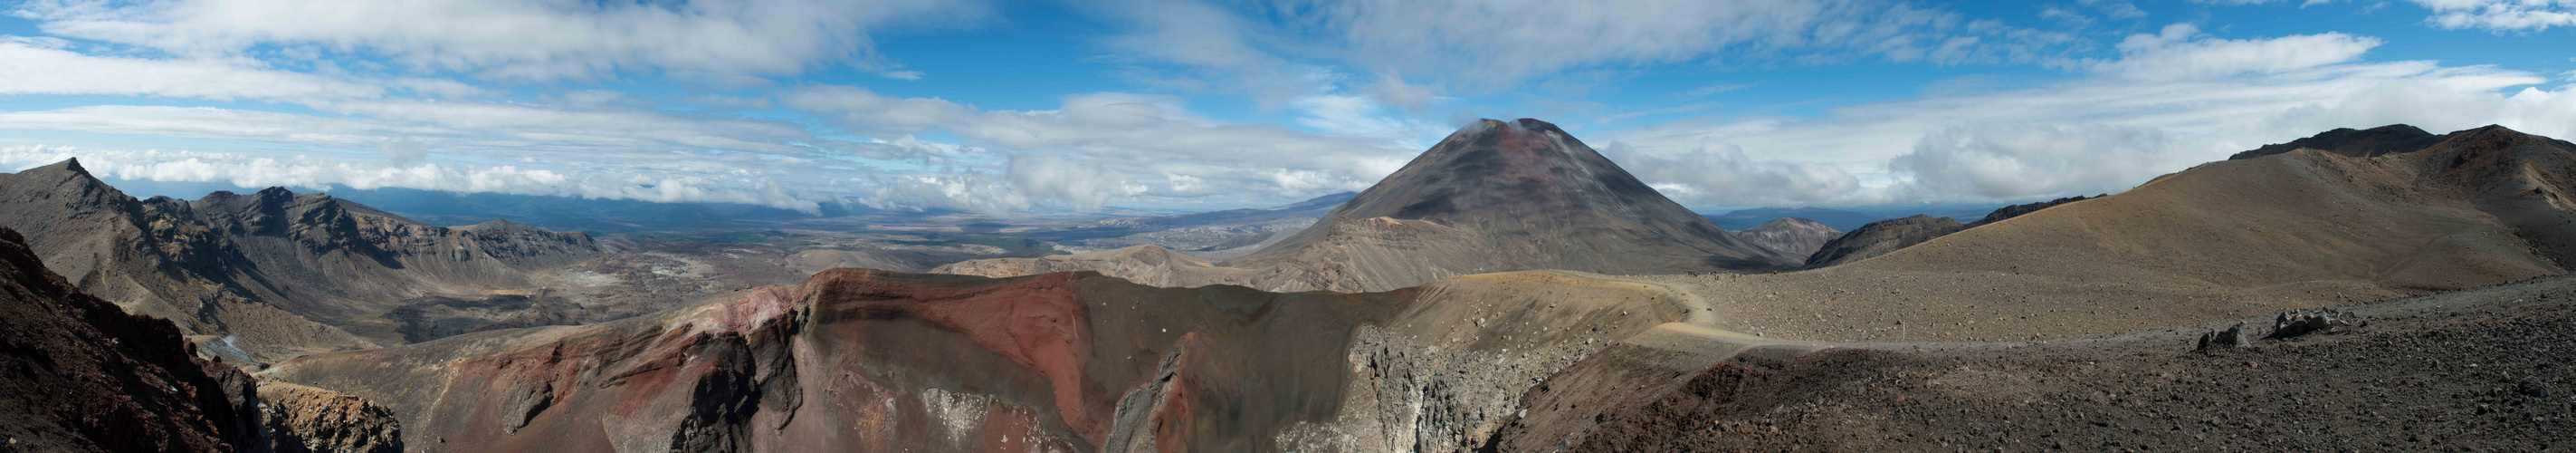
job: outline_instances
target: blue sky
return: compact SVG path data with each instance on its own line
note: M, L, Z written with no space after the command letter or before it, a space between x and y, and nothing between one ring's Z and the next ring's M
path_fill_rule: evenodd
M1778 1L1621 0L1567 4L1526 0L998 1L883 2L802 0L580 1L33 0L0 6L0 167L25 168L75 156L112 178L302 186L393 187L684 202L742 202L805 210L831 203L995 213L1113 206L1189 210L1268 206L1369 185L1468 119L1534 117L1561 125L1672 197L1697 209L2008 201L2114 191L2230 153L2335 128L2411 123L2439 133L2493 123L2555 137L2576 137L2576 0L1911 2L1874 0Z

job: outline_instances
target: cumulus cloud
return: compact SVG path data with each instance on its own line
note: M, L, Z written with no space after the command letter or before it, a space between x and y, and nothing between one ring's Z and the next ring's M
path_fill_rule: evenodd
M935 98L893 98L854 87L818 86L781 96L784 104L835 120L838 125L856 131L944 132L963 138L973 147L1008 150L1024 154L1012 161L1014 168L1080 167L1100 174L1103 182L1083 183L1084 193L1107 193L1112 198L1143 194L1197 192L1200 184L1294 197L1364 188L1400 167L1417 149L1390 140L1306 132L1279 126L1219 122L1195 115L1180 97L1123 93L1095 93L1066 96L1055 110L987 110ZM1055 200L1079 206L1092 205L1091 195L1050 192L1051 183L1031 186L1038 201ZM912 193L925 193L961 178L945 177ZM1192 190L1171 187L1172 175L1187 176ZM1166 187L1134 189L1134 181L1166 181ZM966 193L941 188L939 194ZM1411 125L1380 125L1393 129Z
M289 47L312 46L336 52L380 56L413 69L470 73L489 78L528 80L607 77L620 70L657 70L675 74L703 74L713 77L793 74L831 62L868 67L887 66L868 33L893 24L916 26L981 18L987 6L981 1L700 0L684 2L595 2L571 0L496 2L469 0L392 1L388 0L34 0L9 13L36 21L47 34L140 46L178 54L204 57L238 55L263 46Z
M1614 142L1601 151L1643 180L1649 181L1666 195L1686 204L1725 206L1770 205L1870 204L1884 201L1884 193L1866 188L1855 177L1835 166L1821 163L1755 159L1747 156L1739 146L1720 144L1677 152L1657 153L1640 151L1623 143Z
M2162 172L2157 171L2178 160L2174 141L2160 130L2117 126L2061 126L2034 124L1992 124L1955 127L1929 134L1916 144L1913 152L1891 159L1890 169L1912 175L1912 180L1897 190L1904 195L1924 199L1987 199L2008 200L2051 196L2071 192L2116 192L2128 189Z
M1034 158L1014 158L1009 162L1008 173L1012 185L1021 193L1033 198L1062 202L1081 210L1097 210L1111 200L1145 192L1147 187L1131 183L1119 174L1096 167L1071 163L1057 157L1038 157Z
M1016 190L1003 179L991 173L953 170L937 173L893 175L873 175L848 181L863 192L860 203L879 209L915 211L948 210L980 213L995 216L1007 215L1011 212L1031 208L1030 198Z

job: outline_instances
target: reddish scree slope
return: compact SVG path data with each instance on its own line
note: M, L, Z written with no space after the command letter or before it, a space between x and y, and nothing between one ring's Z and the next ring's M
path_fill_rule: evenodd
M1148 443L1163 450L1234 451L1265 448L1278 426L1330 416L1346 378L1346 343L1356 325L1387 317L1414 294L1275 294L1228 286L1189 289L1152 288L1082 271L1005 279L841 269L821 273L799 286L757 289L724 302L604 324L477 333L396 348L319 354L286 362L268 374L273 378L343 391L393 406L406 427L407 443L463 451L594 451L649 449L1003 451L1090 451Z

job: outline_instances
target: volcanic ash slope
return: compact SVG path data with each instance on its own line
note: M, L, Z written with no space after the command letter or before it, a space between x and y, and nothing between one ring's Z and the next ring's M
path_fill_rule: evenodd
M969 261L933 271L1003 276L1017 270L1095 269L1131 280L1189 286L1231 282L1276 291L1380 291L1413 286L1457 275L1536 269L1557 269L1616 274L1657 274L1793 268L1799 259L1742 240L1668 199L1554 125L1533 119L1513 121L1482 120L1459 130L1394 173L1292 237L1221 266L1242 271L1211 271L1191 266L1107 263L1156 255L1129 251L1021 260L1051 263L994 265Z
M1553 378L1529 394L1533 408L1580 404L1580 411L1531 411L1491 439L1499 451L1947 451L2183 451L2219 445L2252 449L2355 451L2547 451L2566 448L2576 427L2576 380L2565 373L2576 359L2576 276L2562 276L2343 307L2331 315L2348 322L2323 330L2278 334L2284 317L2268 316L2109 335L2030 342L1831 344L1787 354L1739 354L1688 372L1618 382L1616 398L1574 399L1557 396L1606 386L1577 387L1584 365ZM2198 349L2201 334L2239 328L2249 344Z
M2453 133L2427 148L2363 157L2306 149L2204 164L2117 194L2064 204L1964 230L1865 260L1790 274L1729 278L1635 277L1688 288L1711 297L1729 328L1778 336L1812 339L2009 339L2102 333L2467 288L2562 273L2576 225L2576 205L2565 202L2576 181L2576 145L2490 126Z

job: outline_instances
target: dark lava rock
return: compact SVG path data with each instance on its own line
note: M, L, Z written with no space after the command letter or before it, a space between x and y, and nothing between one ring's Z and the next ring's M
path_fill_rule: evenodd
M2308 310L2296 310L2279 314L2276 318L2272 332L2264 338L2271 339L2281 339L2360 326L2366 324L2348 313L2324 309L2312 309Z
M1977 221L1968 224L1967 227L1972 228L1989 224L2056 206L2074 202L2104 197L2109 194L2101 194L2093 197L2080 196L2061 198L2052 200L2007 206L1999 208Z
M2286 143L2269 145L2232 155L2228 160L2240 160L2285 153L2299 149L2316 149L2346 156L2368 157L2419 150L2444 141L2449 135L2434 135L2410 125L2395 124L2363 130L2340 128Z
M2248 347L2252 345L2250 336L2244 333L2244 323L2238 323L2226 329L2206 333L2201 336L2195 350L2201 352L2210 352L2222 348Z
M163 319L128 314L118 306L83 292L45 268L16 231L0 227L0 435L10 439L0 450L59 452L106 451L243 451L262 447L256 407L260 402L250 388L251 378L232 366L200 359L175 325Z

